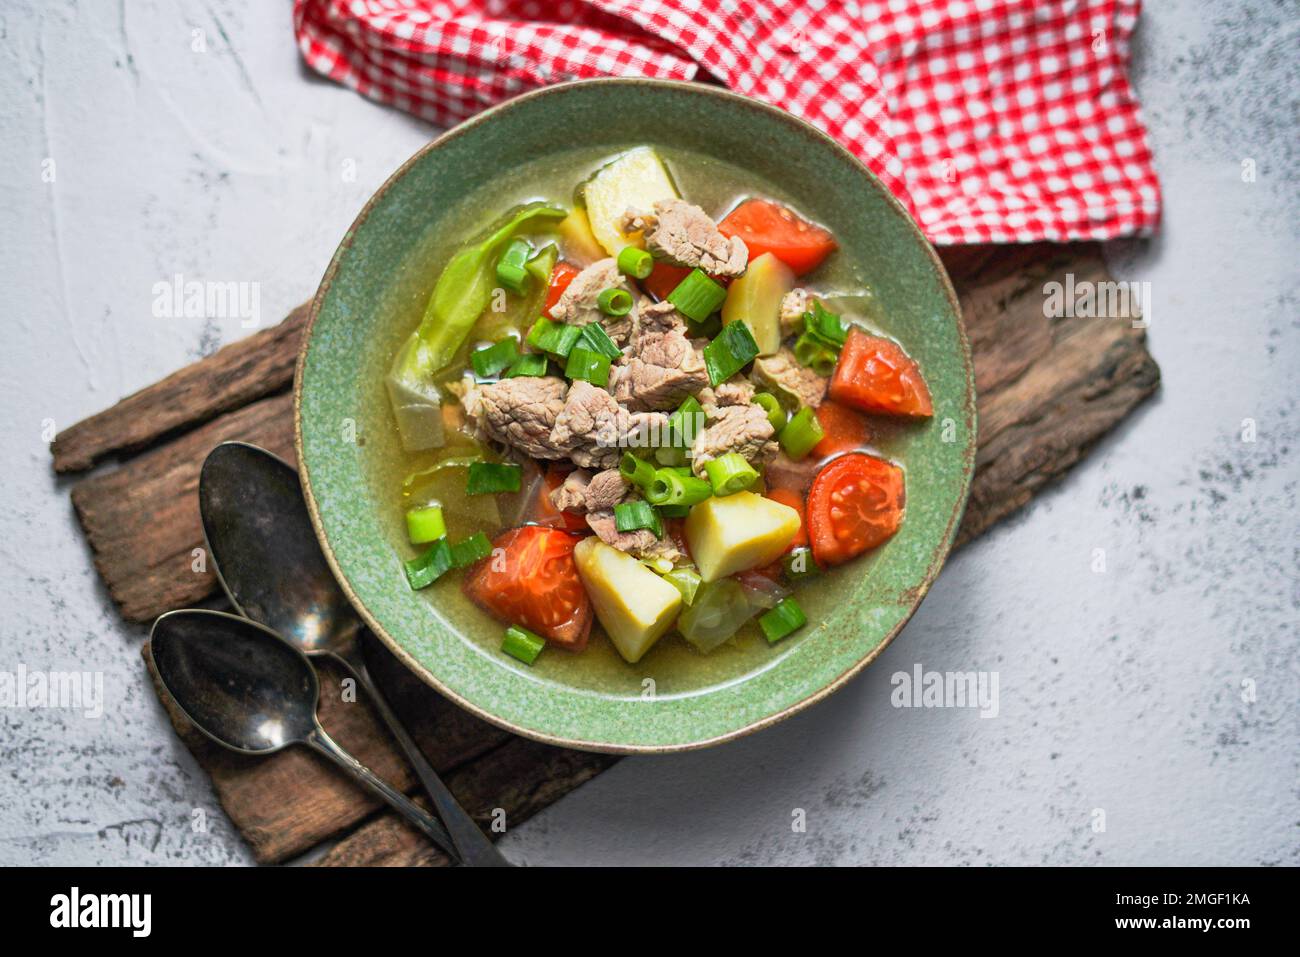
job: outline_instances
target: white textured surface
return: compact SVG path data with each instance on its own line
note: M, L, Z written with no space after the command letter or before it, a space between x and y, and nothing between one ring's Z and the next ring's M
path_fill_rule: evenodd
M955 557L907 631L863 677L809 713L730 746L685 756L627 760L506 837L506 853L525 863L1300 863L1296 834L1300 603L1296 506L1300 347L1297 343L1296 77L1292 47L1297 24L1277 3L1151 3L1139 28L1137 78L1166 191L1166 220L1159 239L1111 248L1117 274L1154 284L1152 348L1164 374L1161 394L1024 514ZM0 668L102 670L108 709L99 721L61 710L0 709L0 863L243 863L249 855L216 806L206 779L168 728L137 656L143 630L121 626L96 578L40 433L47 418L61 428L246 332L237 322L152 318L152 284L171 278L259 281L263 322L272 322L311 293L337 241L370 191L431 134L429 128L309 75L298 65L287 3L8 4L0 19L0 48L4 325L3 505L0 509ZM999 672L1000 716L986 721L970 710L903 710L890 707L890 673L924 668ZM1258 423L1258 442L1239 441L1244 418ZM1244 158L1256 160L1258 181L1240 181ZM212 822L206 834L190 827L196 807ZM791 830L794 809L806 811L807 833ZM1255 682L1257 701L1242 701L1242 679ZM1090 569L1097 548L1106 552L1105 574ZM55 160L55 182L42 181L44 159ZM1092 830L1096 808L1106 811L1106 831ZM207 52L193 52L194 30L203 30Z

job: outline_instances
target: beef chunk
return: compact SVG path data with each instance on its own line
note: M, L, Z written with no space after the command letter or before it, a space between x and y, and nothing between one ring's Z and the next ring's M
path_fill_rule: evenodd
M593 322L600 322L617 346L626 346L632 327L632 316L615 317L607 316L598 309L598 298L601 292L609 288L621 288L634 295L626 277L618 270L615 258L605 258L582 270L571 282L550 312L551 318L568 324L584 325Z
M783 391L796 398L801 406L818 407L823 401L829 380L816 374L813 370L799 363L791 349L783 346L775 355L755 359L752 375L754 380L777 392Z
M639 559L664 559L675 561L682 557L680 552L670 539L659 539L648 529L625 532L617 531L616 522L613 510L609 508L590 512L587 516L588 524L600 539L610 545Z
M800 333L803 329L803 314L811 308L811 302L807 291L801 288L796 288L785 294L781 300L779 316L780 329L782 338L786 338Z
M764 463L773 457L779 448L773 438L774 430L762 407L752 404L728 406L717 409L714 415L709 416L706 426L696 437L692 445L692 468L696 475L704 477L704 464L729 452L737 452L752 464Z
M627 448L648 447L652 440L666 425L667 417L660 413L632 413L618 404L610 393L582 380L573 383L562 409L556 418L549 442L580 467L605 469L615 467Z
M629 495L629 488L617 469L609 469L596 473L593 477L588 470L578 469L568 475L563 484L552 492L551 500L557 509L581 513L612 509L614 505L621 503Z
M710 217L699 207L679 199L655 201L653 214L631 209L625 213L620 224L625 233L643 229L647 248L655 256L681 266L698 267L710 274L722 276L738 276L744 273L748 260L748 251L742 239L724 237Z
M669 302L651 304L644 301L638 309L627 354L611 370L610 388L617 400L633 410L670 410L707 385L708 379L701 351L688 339L686 322Z
M743 379L735 379L720 384L716 389L707 387L696 395L707 415L716 415L718 409L730 406L748 405L752 401L756 391L752 383Z
M549 438L558 418L564 408L568 385L564 380L554 377L516 377L467 389L463 401L467 414L474 423L479 433L489 439L539 459L557 459L565 457L566 451Z

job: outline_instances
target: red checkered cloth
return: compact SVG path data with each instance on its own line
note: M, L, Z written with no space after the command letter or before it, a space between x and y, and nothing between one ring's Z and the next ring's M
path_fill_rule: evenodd
M1151 232L1159 221L1160 191L1138 103L1127 76L1131 34L1139 12L1140 0L927 0L767 2L737 0L295 0L295 27L302 56L314 69L370 97L445 127L523 91L566 80L609 75L688 79L711 76L735 91L778 105L829 133L865 162L914 215L932 241L941 244L1097 239Z

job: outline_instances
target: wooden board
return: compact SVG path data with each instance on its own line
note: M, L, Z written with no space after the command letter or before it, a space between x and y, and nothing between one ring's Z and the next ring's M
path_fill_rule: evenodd
M82 471L111 456L122 460L116 469L90 473L72 488L72 500L100 576L126 620L145 623L168 609L214 600L215 579L197 558L202 541L196 494L198 470L205 455L217 442L238 437L293 460L290 380L306 314L304 305L279 325L233 344L57 435L52 448L55 471ZM958 290L975 359L979 420L977 470L958 542L965 543L1015 511L1071 466L1158 387L1159 371L1146 349L1144 331L1125 319L1048 318L1043 285L1073 272L1075 284L1110 280L1096 245L977 247L945 251L944 258ZM446 864L444 856L364 793L302 748L255 760L230 754L207 741L168 706L176 730L210 775L220 802L261 863L281 862L315 850L319 864ZM516 825L613 763L615 758L536 744L501 731L452 706L403 669L377 642L366 648L378 681L455 794L485 824ZM413 792L412 775L364 702L344 701L337 672L322 674L322 724L380 775Z

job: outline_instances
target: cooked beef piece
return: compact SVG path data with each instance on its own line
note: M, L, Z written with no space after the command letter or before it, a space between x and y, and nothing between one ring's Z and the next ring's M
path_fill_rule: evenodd
M752 383L743 379L734 379L720 384L716 389L707 387L698 393L697 397L707 415L715 415L718 409L723 407L745 405L752 402L756 389Z
M748 262L748 249L739 237L728 238L721 233L712 219L699 207L679 199L655 201L653 213L630 209L623 216L620 224L625 233L643 229L647 248L655 256L681 266L698 267L710 274L724 276L738 276L744 273Z
M747 405L728 406L717 409L715 414L709 416L706 426L696 437L692 446L692 469L696 475L704 477L704 463L731 452L737 452L752 464L766 463L776 452L779 446L773 440L774 430L763 407L751 403Z
M811 308L810 298L806 290L798 287L783 295L780 305L779 320L782 339L803 332L803 313Z
M667 417L660 413L632 413L618 404L610 393L580 379L573 383L561 411L556 418L549 441L578 466L584 468L611 468L616 466L623 452L629 448L648 447L658 432L666 427Z
M791 349L783 346L775 355L755 359L751 375L755 381L779 393L783 391L796 398L801 406L818 407L823 401L829 380L816 374L813 370L799 363Z
M809 456L797 461L790 459L783 450L779 450L768 464L764 473L768 487L778 487L795 489L806 494L820 467L820 458L816 456Z
M550 499L555 508L562 511L585 511L586 491L590 484L592 476L588 470L582 469L576 469L567 475L561 485L554 489L550 495Z
M616 399L634 410L668 410L676 408L683 400L706 386L708 379L701 351L688 339L686 322L669 302L651 304L643 302L637 313L627 355L611 369L610 388Z
M632 326L631 315L620 317L607 316L598 308L598 298L601 292L609 288L621 288L635 295L626 277L618 270L615 258L605 258L584 269L576 275L549 313L552 319L569 324L583 325L593 322L601 322L605 330L620 348L626 345Z
M609 469L596 473L593 477L588 470L578 469L568 475L563 484L552 492L551 500L557 509L581 513L592 511L612 509L614 505L621 503L629 495L629 488L617 469Z
M564 409L568 383L555 377L516 377L468 388L462 401L477 430L485 437L536 458L557 459L565 457L566 451L551 440L551 434L558 417Z
M613 508L593 511L587 515L587 523L602 541L639 559L666 559L673 562L681 557L681 553L669 538L659 539L648 529L625 532L617 531Z

